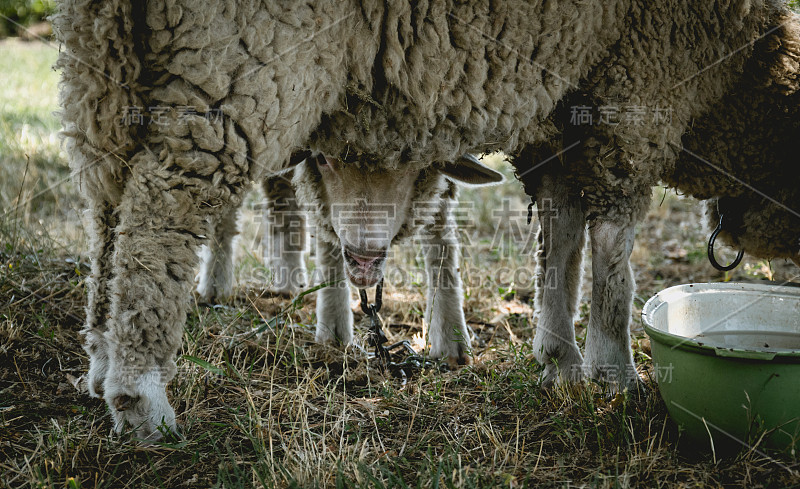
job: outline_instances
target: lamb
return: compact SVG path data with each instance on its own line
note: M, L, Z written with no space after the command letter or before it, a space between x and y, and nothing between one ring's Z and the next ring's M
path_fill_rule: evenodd
M739 80L754 43L785 19L785 7L773 0L739 0L698 3L688 0L586 0L467 2L451 4L443 0L416 3L315 0L291 3L162 1L143 2L69 0L61 4L53 26L63 46L58 65L62 72L60 99L66 146L85 206L91 237L92 272L84 333L90 360L89 393L106 399L118 430L130 423L140 437L158 437L157 425L175 429L175 416L164 389L173 376L198 248L207 239L208 225L238 206L248 183L280 168L295 150L309 149L347 163L379 164L386 169L422 170L434 162L455 162L462 154L501 150L513 155L560 134L549 118L559 101L586 86L596 99L609 103L672 108L672 116L667 123L620 124L582 143L591 163L582 168L595 198L579 201L590 218L595 263L592 312L585 364L591 374L601 376L605 365L626 369L632 366L627 337L631 277L628 262L635 221L641 216L652 184L672 170L690 120L703 115ZM552 308L543 308L538 328L560 332L568 301L556 294ZM565 367L581 363L568 341L551 352L550 340L542 342L545 362L566 357ZM130 113L145 115L146 124L119 124ZM571 258L578 239L557 252ZM569 216L580 215L571 196L558 196L571 202Z
M382 280L390 246L416 235L423 252L428 280L426 318L429 325L432 358L444 358L453 366L469 363L470 341L463 310L463 296L459 271L459 247L456 224L450 210L456 199L456 182L475 186L496 184L503 181L503 175L483 165L474 156L466 155L456 164L433 165L420 171L390 170L345 164L339 160L319 155L266 178L264 184L268 202L264 238L268 246L267 258L275 274L277 291L294 294L305 284L306 276L302 258L305 238L303 215L307 213L313 222L317 240L317 267L323 283L330 284L318 291L316 341L348 345L353 340L353 316L350 307L350 284L361 289L377 285ZM232 277L230 244L236 224L235 215L227 214L231 221L217 225L213 242L201 268L198 292L208 300L229 296Z

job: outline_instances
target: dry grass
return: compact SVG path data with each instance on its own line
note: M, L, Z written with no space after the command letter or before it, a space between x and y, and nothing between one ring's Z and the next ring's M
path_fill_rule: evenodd
M474 365L452 371L429 369L405 379L384 374L362 350L327 348L313 343L313 293L295 302L263 293L269 274L260 261L257 194L248 201L237 269L240 293L232 306L211 307L195 304L186 323L179 376L168 387L185 437L154 447L138 447L128 435L114 436L104 402L88 397L82 379L88 359L78 343L85 299L84 241L69 187L60 186L36 196L65 173L63 156L47 142L56 126L48 117L54 106L29 108L4 91L0 129L0 140L17 144L0 146L5 179L0 184L0 373L0 487L445 487L786 487L797 484L798 461L786 455L774 455L788 470L754 450L714 462L704 448L687 443L670 420L651 380L639 394L612 397L596 383L577 385L546 392L539 388L539 367L531 355L531 228L525 224L525 202L518 184L462 193L464 237L469 255L463 262L468 320L475 334ZM748 261L729 278L713 271L704 258L705 239L696 202L654 189L653 209L641 228L633 259L639 286L633 319L636 359L645 377L652 365L638 315L645 300L661 288L679 283L744 278L790 279L796 271L787 265ZM383 314L392 338L422 336L423 287L414 274L422 273L420 259L411 245L394 253ZM0 55L21 87L31 75L14 57L39 60L35 74L54 57L47 47L0 42ZM585 334L589 297L587 284L576 329L581 343ZM40 144L23 145L24 134L41 134ZM39 91L41 100L53 94L53 78ZM402 279L397 270L413 271Z

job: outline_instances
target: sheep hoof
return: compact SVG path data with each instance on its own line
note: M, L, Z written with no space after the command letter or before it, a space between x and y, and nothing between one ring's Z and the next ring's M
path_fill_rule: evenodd
M649 392L647 385L638 377L632 384L627 386L626 389L628 390L630 397L639 400L641 400L647 396Z
M434 342L430 352L430 358L437 359L443 359L450 369L456 369L462 366L469 365L473 362L470 353L469 344L465 344L457 341L445 341L441 343Z
M556 384L563 383L577 382L582 380L584 376L582 356L576 347L569 346L567 349L568 353L563 355L558 360L554 358L542 359L537 359L546 366L542 375L541 387L546 390L553 388Z
M580 372L580 368L573 367L564 370L560 369L554 364L547 364L542 375L541 388L544 390L551 390L558 385L563 384L578 382L582 380L583 376Z
M127 426L133 428L135 437L146 444L162 440L165 434L177 433L174 412L167 402L166 396L160 393L151 393L139 396L133 396L125 394L121 394L111 398L109 404L112 410L115 422L114 430L118 433L122 433Z
M89 393L91 397L99 398L103 398L104 392L103 386L104 378L95 378L90 380L88 383L89 389Z
M339 347L348 345L352 343L353 334L351 325L348 325L346 321L342 320L338 322L334 321L331 323L339 325L332 328L319 323L317 325L315 336L315 343Z
M540 388L544 391L550 391L554 389L557 383L558 376L547 372L547 367L542 375L542 379L540 384Z
M202 290L198 287L197 291L198 301L200 304L211 305L209 306L228 304L232 302L234 295L232 290L226 290L206 289Z
M609 393L615 395L624 391L628 390L631 395L638 395L642 393L646 390L642 381L636 373L621 374L595 371L591 377L597 381L606 384ZM632 366L629 370L635 371Z
M104 387L105 378L108 368L108 357L103 353L92 352L90 355L90 365L87 380L87 386L91 397L99 398L103 398L105 390Z
M128 410L135 405L139 401L139 397L134 397L124 394L115 397L112 401L115 409L120 412L123 412Z
M135 438L151 442L160 440L164 433L175 432L176 424L175 414L166 395L165 384L162 380L162 368L156 367L147 372L134 378L128 375L121 375L113 370L107 375L104 386L105 397L114 420L114 432L123 433L127 427L133 428Z
M648 394L648 389L645 383L640 379L636 379L627 384L610 383L606 384L607 388L605 392L605 397L607 402L613 402L618 399L627 391L627 397L633 400L640 401L646 398Z
M449 356L445 359L448 366L451 370L454 370L464 366L472 364L472 360L469 356L464 355L460 356Z

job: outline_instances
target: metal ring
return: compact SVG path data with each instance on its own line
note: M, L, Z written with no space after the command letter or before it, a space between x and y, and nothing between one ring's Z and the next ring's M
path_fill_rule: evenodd
M744 254L744 250L739 250L736 258L731 264L724 266L717 262L714 252L714 246L716 238L722 230L722 224L724 215L720 213L720 219L716 228L709 239L707 254L711 265L717 270L726 272L735 269L740 263Z

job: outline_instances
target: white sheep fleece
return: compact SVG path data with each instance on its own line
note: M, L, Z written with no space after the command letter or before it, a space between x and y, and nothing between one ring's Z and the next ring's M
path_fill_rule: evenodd
M620 124L602 145L603 163L589 165L601 194L620 198L593 201L590 208L623 229L635 222L651 185L669 168L687 125L719 98L736 80L755 40L770 28L783 8L771 0L694 1L690 0L594 0L429 2L330 0L298 2L94 1L78 0L62 2L53 25L63 46L57 66L62 70L60 94L64 132L76 182L87 204L92 266L85 332L93 392L104 396L119 425L147 419L175 428L173 409L137 382L140 376L157 370L162 384L173 378L198 248L209 232L208 223L239 205L248 182L280 167L297 148L308 148L343 159L422 168L433 162L455 161L462 154L501 150L517 155L526 145L553 137L557 130L547 118L564 95L590 79L590 89L610 103L671 107L669 123ZM624 345L591 354L592 362L630 365L630 354L619 360ZM611 302L625 299L605 289L602 309L615 318L608 325L627 326ZM145 113L145 124L131 123L132 107ZM628 239L606 247L618 256ZM609 284L626 276L610 269Z

